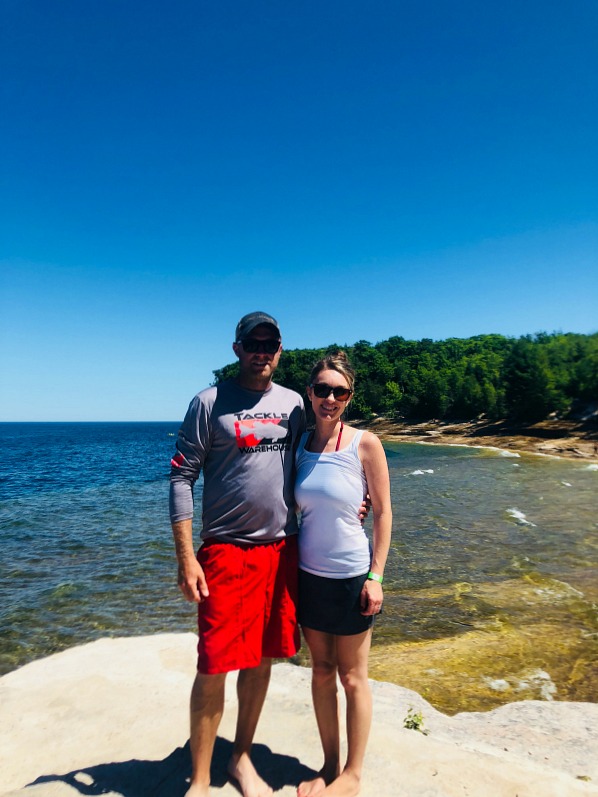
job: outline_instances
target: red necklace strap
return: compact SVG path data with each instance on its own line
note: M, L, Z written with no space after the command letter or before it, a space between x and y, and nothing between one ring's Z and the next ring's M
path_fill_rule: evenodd
M335 452L339 450L344 425L342 421L341 424L336 444ZM315 430L312 430L304 446L305 450L309 451L314 435Z
M336 444L335 451L338 451L340 446L341 438L344 426L343 422L341 421L340 429L339 432Z

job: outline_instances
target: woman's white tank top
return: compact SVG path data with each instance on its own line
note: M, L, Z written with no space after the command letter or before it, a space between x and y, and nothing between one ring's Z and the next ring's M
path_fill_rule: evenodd
M359 430L345 449L328 453L315 453L304 450L311 433L307 432L302 436L296 455L296 465L295 500L301 512L299 539L299 559L301 569L315 575L338 579L361 575L369 570L371 558L369 542L358 516L358 510L367 491L366 479L358 453L358 448L363 432Z

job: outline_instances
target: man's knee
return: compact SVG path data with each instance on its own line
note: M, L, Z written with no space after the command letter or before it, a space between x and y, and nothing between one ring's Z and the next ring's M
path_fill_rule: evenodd
M197 672L191 694L191 710L194 711L202 710L204 706L223 702L224 698L226 673L210 675Z
M239 672L239 679L246 682L253 681L269 680L271 673L272 659L270 658L263 657L259 665L258 666L244 669Z

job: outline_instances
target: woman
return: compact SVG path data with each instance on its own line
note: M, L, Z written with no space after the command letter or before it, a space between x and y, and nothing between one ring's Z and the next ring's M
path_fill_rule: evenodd
M368 660L374 616L380 612L383 600L382 579L390 542L392 520L388 469L382 444L375 435L348 426L340 420L353 395L354 373L343 351L323 357L313 368L307 393L315 415L315 430L303 434L297 452L296 501L301 513L299 541L299 618L312 660L312 697L324 755L324 765L315 779L300 783L297 797L312 797L316 795L352 797L359 793L362 768L372 715L372 702L368 679ZM337 686L337 673L346 694L347 760L341 771ZM358 509L367 491L370 495L373 513L373 551L358 518Z

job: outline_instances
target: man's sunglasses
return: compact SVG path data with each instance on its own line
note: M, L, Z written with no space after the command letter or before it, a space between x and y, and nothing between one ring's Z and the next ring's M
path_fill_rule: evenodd
M262 340L258 340L254 338L248 338L238 341L242 346L245 352L248 353L254 353L261 352L269 354L274 354L280 349L280 340L270 339Z
M332 387L325 383L316 383L311 385L310 385L316 397L321 399L326 398L332 393L336 400L345 401L349 399L353 391L349 388L343 387L342 386Z

